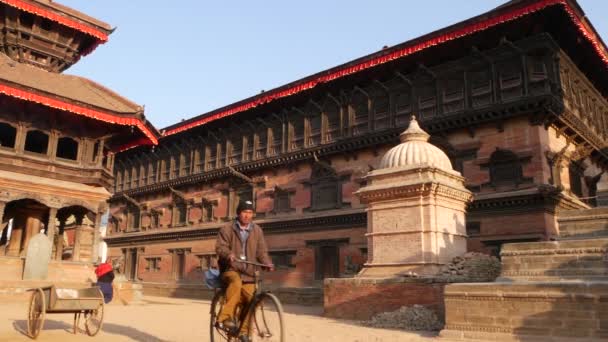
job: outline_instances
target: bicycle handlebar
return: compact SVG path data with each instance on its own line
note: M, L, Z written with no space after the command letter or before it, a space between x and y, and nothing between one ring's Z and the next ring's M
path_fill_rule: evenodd
M243 260L235 259L234 262L246 264L256 266L265 268L269 268L271 266L263 264L260 263Z

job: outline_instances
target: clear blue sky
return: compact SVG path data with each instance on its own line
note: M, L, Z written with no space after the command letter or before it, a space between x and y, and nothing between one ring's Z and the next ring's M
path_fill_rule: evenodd
M461 21L494 8L508 0L342 0L315 0L297 1L261 0L257 1L147 0L56 0L107 22L117 28L106 44L65 72L90 78L109 87L146 108L146 116L159 129L188 118L201 114L273 88L379 50L385 45L391 46ZM608 42L608 0L579 0L580 4L604 40Z

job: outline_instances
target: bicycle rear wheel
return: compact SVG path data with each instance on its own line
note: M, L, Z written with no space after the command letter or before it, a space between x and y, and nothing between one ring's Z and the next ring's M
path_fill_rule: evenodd
M216 324L217 318L225 302L225 295L223 291L218 291L215 295L212 301L210 311L210 342L230 342L235 340L229 336L227 332L217 327Z
M269 293L263 293L255 303L254 313L253 313L250 336L254 341L267 342L285 342L285 329L282 306L276 295Z

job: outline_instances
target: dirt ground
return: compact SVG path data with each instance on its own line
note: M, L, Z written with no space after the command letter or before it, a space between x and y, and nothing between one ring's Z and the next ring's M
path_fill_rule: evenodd
M49 341L66 342L91 340L100 342L105 341L119 342L126 341L151 342L170 341L209 341L209 301L155 297L145 297L145 305L106 305L103 329L96 337L89 337L85 334L73 335L71 331L73 316L68 314L50 314L46 316L45 325L37 340L42 342ZM286 305L284 309L286 313L285 322L287 329L287 341L294 342L350 341L355 342L381 341L385 342L434 341L435 333L429 332L420 333L363 327L351 321L328 319L321 316L322 308ZM0 303L0 342L17 341L32 341L24 334L26 330L27 302Z

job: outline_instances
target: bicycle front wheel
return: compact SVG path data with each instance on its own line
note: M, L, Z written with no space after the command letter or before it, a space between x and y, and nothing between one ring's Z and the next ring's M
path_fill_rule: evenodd
M255 303L254 313L253 314L250 335L253 341L274 342L285 342L285 328L282 305L276 296L270 293L263 293Z
M210 315L210 342L229 342L235 340L229 336L227 332L217 327L216 324L217 318L225 301L225 295L223 291L218 291L215 295L213 299L211 304Z

